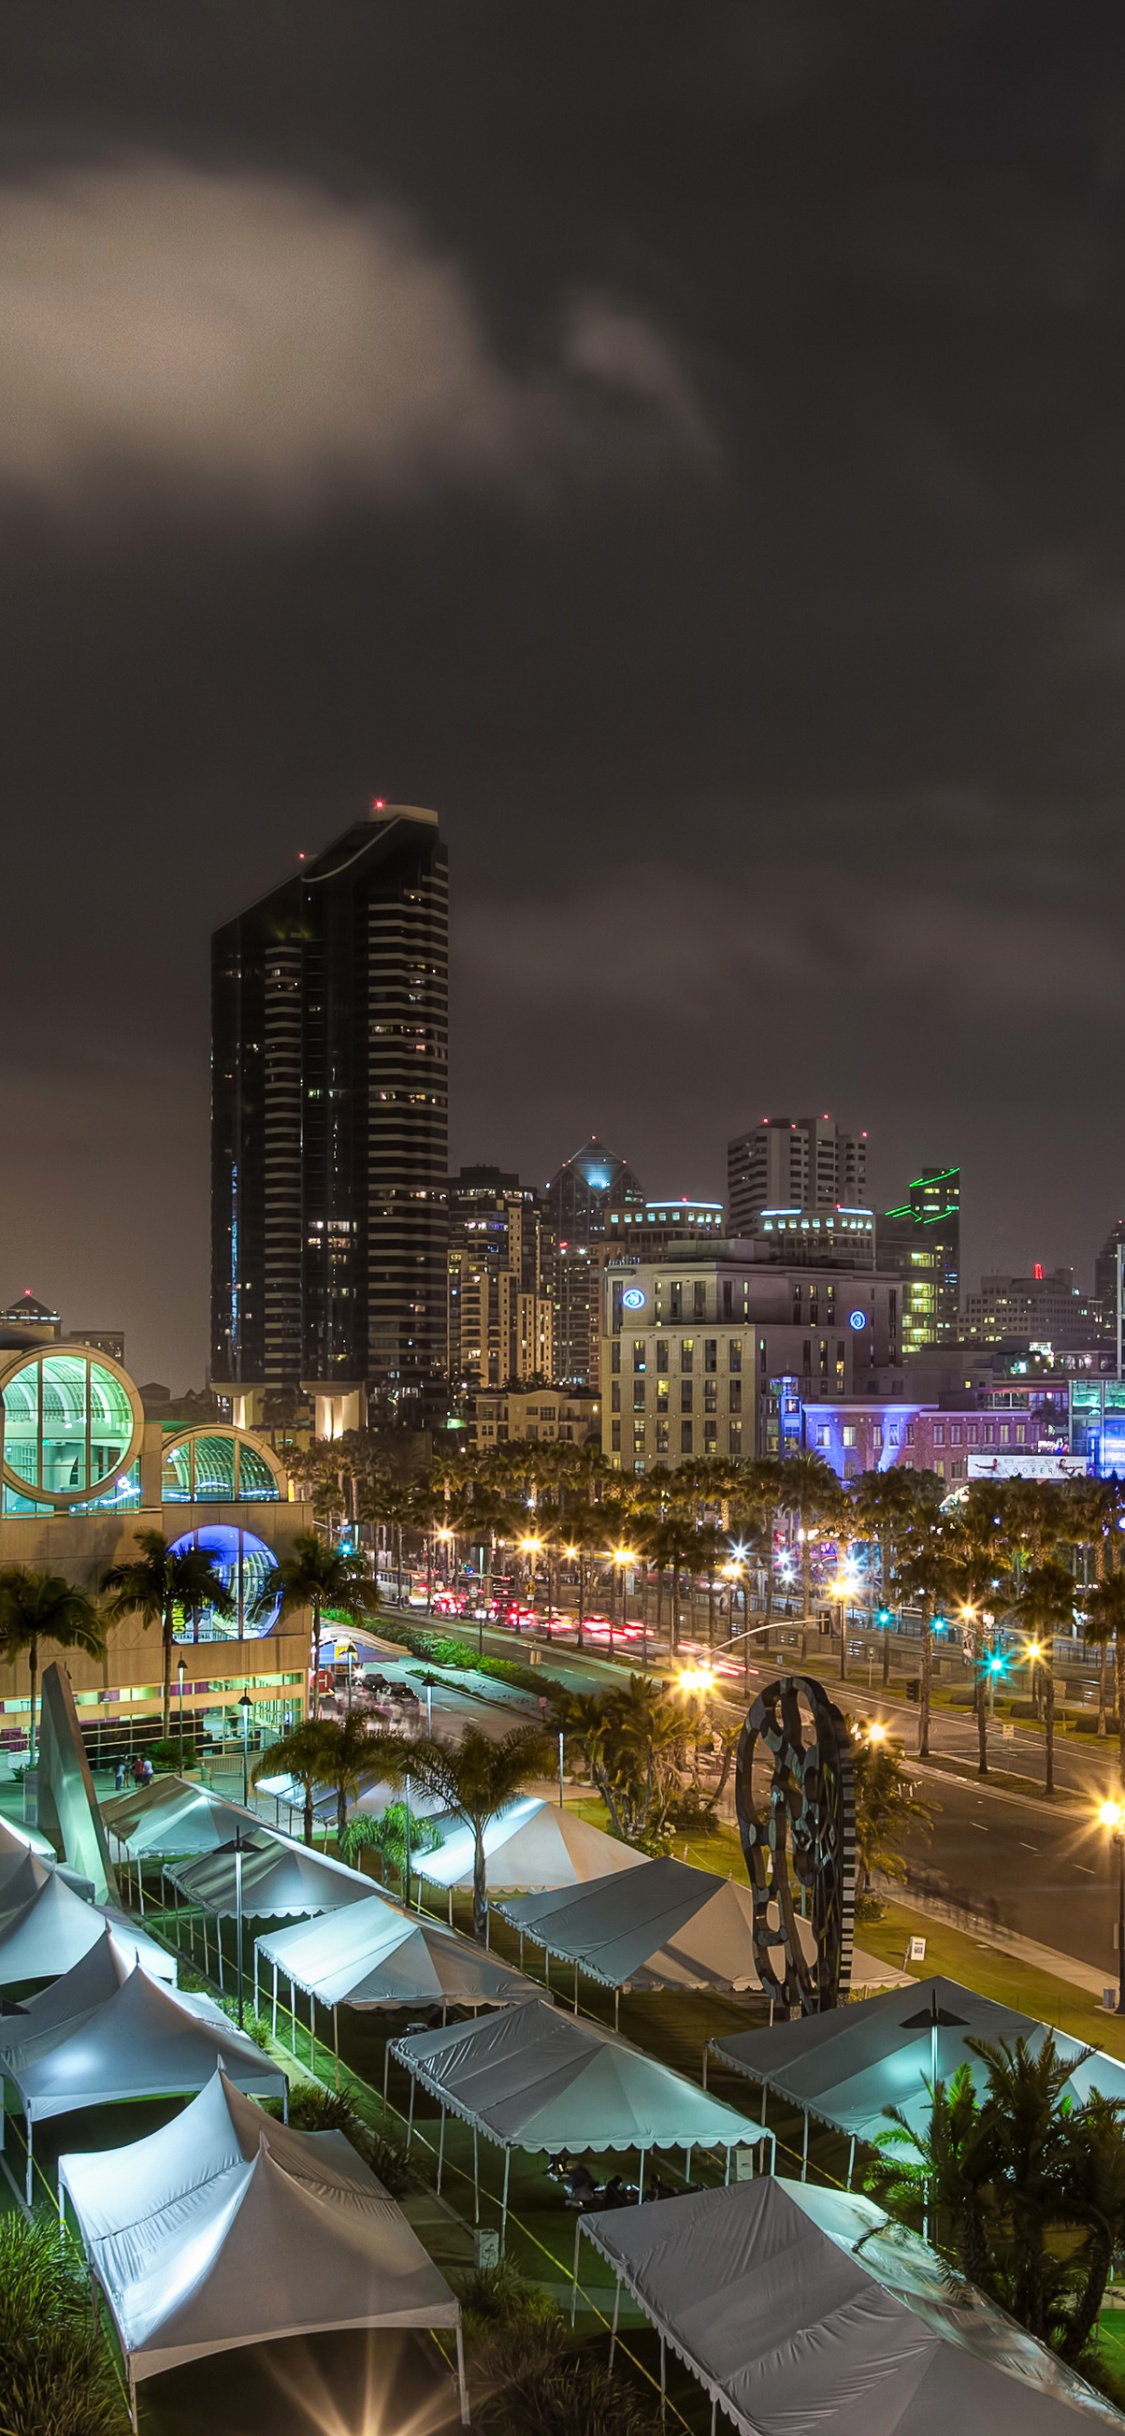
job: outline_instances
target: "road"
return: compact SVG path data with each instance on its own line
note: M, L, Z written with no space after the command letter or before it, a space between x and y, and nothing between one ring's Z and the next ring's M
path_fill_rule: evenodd
M1105 1972L1107 1982L1117 1974L1112 1932L1116 1913L1115 1857L1094 1817L1097 1803L1118 1789L1116 1741L1085 1737L1056 1742L1057 1807L994 1780L964 1780L939 1766L918 1765L919 1789L935 1808L933 1839L914 1838L906 1853L911 1864L946 1886L954 1900L1008 1928ZM918 1715L915 1704L858 1683L840 1684L833 1658L822 1659L812 1636L809 1666L849 1713L879 1718L901 1737L909 1754L916 1747ZM444 1685L432 1695L434 1728L460 1731L467 1722L500 1736L512 1723L512 1710L492 1707ZM556 1645L542 1650L543 1671L577 1691L620 1678L606 1655ZM990 1734L990 1764L1037 1783L1042 1779L1044 1748L1042 1735L1017 1726L1009 1739L996 1726ZM976 1723L966 1712L938 1709L932 1718L932 1756L976 1765ZM529 1638L489 1628L485 1643L496 1653L529 1656ZM721 1712L731 1721L743 1713L740 1676L722 1687ZM750 1669L750 1695L777 1675L777 1659ZM416 1627L426 1621L416 1610L407 1619ZM393 1635L395 1617L387 1613L386 1630Z

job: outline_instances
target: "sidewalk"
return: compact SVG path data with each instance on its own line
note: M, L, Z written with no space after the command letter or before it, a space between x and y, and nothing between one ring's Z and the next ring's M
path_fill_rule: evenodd
M877 1883L877 1892L897 1907L932 1919L972 1937L976 1942L998 1951L1072 1987L1100 2003L1108 1981L1104 1973L1074 1958L1014 1932L1007 1932L975 1914L967 1914L938 1898L928 1897L897 1882L883 1881Z

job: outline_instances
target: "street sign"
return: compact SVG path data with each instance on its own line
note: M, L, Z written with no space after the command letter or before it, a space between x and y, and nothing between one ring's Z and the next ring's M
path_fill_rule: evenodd
M926 1938L922 1936L911 1936L909 1940L906 1958L907 1963L917 1963L924 1962L926 1957Z

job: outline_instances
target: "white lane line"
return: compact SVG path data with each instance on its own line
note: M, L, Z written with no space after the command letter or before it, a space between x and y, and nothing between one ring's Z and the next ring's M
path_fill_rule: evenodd
M1029 1850L1033 1852L1038 1852L1039 1848L1020 1839L1021 1843L1021 1848Z
M982 1822L972 1821L970 1823L978 1832L991 1832L990 1828Z
M1083 1871L1087 1874L1097 1874L1092 1866L1076 1863L1073 1865L1078 1869Z

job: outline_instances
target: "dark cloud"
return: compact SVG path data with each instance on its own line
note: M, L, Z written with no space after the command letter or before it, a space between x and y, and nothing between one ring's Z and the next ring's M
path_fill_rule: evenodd
M721 1190L726 1133L770 1107L829 1106L871 1130L876 1184L890 1197L924 1158L966 1162L969 1265L1089 1257L1125 1199L1114 1081L1125 1046L1121 953L1125 488L1120 439L1125 353L1125 28L1103 0L1060 11L1039 0L706 1L697 9L419 0L408 10L257 0L184 12L161 0L17 0L0 29L0 275L9 348L0 383L6 581L0 599L7 844L0 930L9 1088L0 1237L16 1285L61 1295L72 1318L125 1320L142 1370L199 1376L205 1352L206 953L209 928L344 824L371 792L439 806L453 850L456 994L454 1151L546 1172L596 1124L656 1189Z

